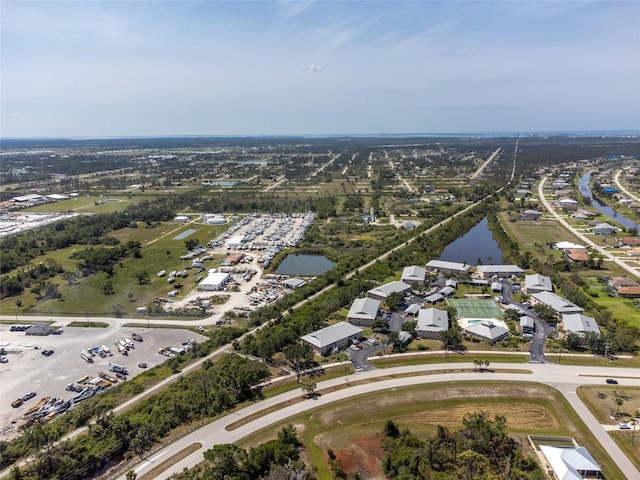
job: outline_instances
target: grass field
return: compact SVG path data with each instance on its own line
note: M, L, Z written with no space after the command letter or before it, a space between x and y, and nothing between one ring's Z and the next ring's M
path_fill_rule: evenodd
M306 448L305 457L317 471L320 480L333 478L328 465L327 449L331 448L347 473L351 475L357 470L366 470L367 478L383 478L381 464L383 453L380 434L387 419L391 419L398 423L401 429L408 428L421 438L433 435L438 424L453 429L460 427L464 415L471 412L482 411L506 417L509 432L521 442L529 434L564 436L573 436L581 445L589 445L590 452L601 465L607 479L624 479L622 475L575 413L556 390L539 384L520 382L507 385L491 382L475 382L471 384L441 383L398 389L388 392L365 395L323 407L297 417L283 420L281 424L260 432L245 440L241 446L255 445L272 438L283 425L291 423L296 426Z
M146 200L151 200L157 197L157 195L142 195L128 196L125 194L118 194L102 197L90 197L82 196L27 208L21 211L28 213L63 213L67 212L82 213L110 213L122 210L129 206L139 203Z
M449 305L455 308L460 318L502 318L502 312L496 304L494 300L484 299L475 299L449 298L448 301Z
M188 292L194 288L201 269L190 269L191 260L181 260L180 256L186 253L185 240L173 240L178 235L189 228L198 230L187 238L197 238L202 244L226 230L227 226L177 224L168 222L152 228L128 228L116 231L111 234L123 243L133 239L142 243L142 258L127 258L115 265L113 275L109 277L103 273L97 273L85 278L80 278L70 285L64 281L61 274L49 280L57 284L63 299L39 301L29 290L19 297L9 297L0 301L0 311L19 314L26 309L31 313L97 315L113 315L113 306L119 304L123 306L122 313L127 316L139 316L144 319L144 314L136 313L135 307L146 305L157 297L164 297L167 293L175 288L164 279L156 276L160 270L175 271L187 269L188 277L177 280L183 285L183 291ZM70 258L75 251L84 249L86 246L72 246L34 259L31 264L36 264L47 258L55 259L68 271L76 271L76 261ZM136 275L143 270L149 275L150 283L141 285L137 280ZM113 284L114 294L104 295L103 288L107 280ZM223 256L216 256L205 263L205 267L217 266ZM16 307L16 299L21 300L21 307Z
M590 386L583 386L576 390L580 398L589 408L599 422L612 424L621 421L627 421L635 417L640 417L640 388L604 385L600 387ZM611 436L624 451L637 468L640 469L640 425L636 425L637 430L615 431L611 432ZM624 399L624 403L619 408L613 401L616 393ZM611 419L612 414L617 420Z

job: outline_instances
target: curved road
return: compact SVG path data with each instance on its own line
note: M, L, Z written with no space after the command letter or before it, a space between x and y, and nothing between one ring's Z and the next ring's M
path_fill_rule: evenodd
M135 467L134 471L140 477L189 446L199 442L203 447L168 467L162 474L163 478L194 466L202 461L204 451L216 444L237 442L260 430L307 411L359 395L401 387L429 383L483 380L540 382L557 389L567 400L623 473L630 480L640 478L640 473L593 415L577 397L576 388L582 385L603 383L606 377L617 377L621 385L640 387L640 376L637 369L624 369L608 367L587 367L556 365L522 365L522 370L531 373L502 373L501 369L512 371L520 366L496 363L491 365L495 372L479 374L478 372L454 373L447 364L419 365L365 371L348 376L318 383L318 391L338 385L348 385L349 380L356 382L371 380L360 385L351 386L319 396L314 400L306 400L259 416L261 411L301 396L302 392L297 389L249 406L215 421L189 434L170 445L154 453ZM373 381L377 377L415 373L424 371L426 375L419 375ZM227 430L228 426L245 419L246 423L233 430Z
M621 260L613 255L578 231L559 215L546 199L543 192L543 187L548 177L544 177L540 182L538 189L538 193L540 200L548 211L568 230L572 232L577 237L598 252L611 261L612 261L631 274L636 277L640 277L640 272L636 269L626 264Z

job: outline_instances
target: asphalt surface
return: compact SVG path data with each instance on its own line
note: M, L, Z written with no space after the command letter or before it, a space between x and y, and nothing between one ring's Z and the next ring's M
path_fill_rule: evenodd
M406 386L437 382L457 382L479 380L478 372L456 373L448 370L448 364L399 367L388 369L361 371L349 376L320 382L317 387L321 390L338 385L349 385L349 381L359 381L389 375L391 371L395 375L441 370L441 373L395 378L348 387L288 406L263 415L255 415L263 410L301 396L302 392L298 390L291 391L252 405L200 428L161 450L155 452L133 469L139 477L194 443L201 443L202 447L195 452L174 463L162 473L163 478L194 466L202 461L204 452L215 444L235 443L260 430L304 412L359 395ZM601 425L579 399L575 391L578 386L603 382L608 377L618 378L621 386L640 386L640 372L636 369L626 369L606 367L584 367L547 364L529 364L523 367L533 374L511 373L501 373L501 369L512 370L515 365L495 363L491 365L494 372L487 376L483 374L482 380L513 381L536 381L554 387L565 397L627 478L633 480L640 478L640 473L607 433L607 429ZM253 419L235 429L228 429L233 423L247 419L253 415Z

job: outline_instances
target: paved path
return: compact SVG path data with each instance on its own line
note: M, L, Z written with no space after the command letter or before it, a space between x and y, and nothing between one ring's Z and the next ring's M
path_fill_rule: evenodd
M496 363L491 366L496 371L480 374L476 372L455 373L448 368L455 368L452 364L418 365L365 371L318 383L318 391L335 386L395 375L425 372L425 375L383 379L349 387L321 395L314 400L306 400L259 416L260 412L286 401L300 397L303 393L297 389L251 405L207 425L193 432L163 449L156 452L133 469L140 477L160 463L198 441L203 445L200 449L174 464L161 475L165 477L194 466L203 460L203 453L213 445L223 443L235 443L260 430L304 412L355 396L407 386L438 382L454 382L479 380L514 381L535 381L552 386L561 392L628 479L640 479L640 473L575 394L577 386L602 382L607 377L617 377L622 386L640 386L640 374L637 369L624 369L609 367L579 367L575 366L532 364L518 366ZM500 369L511 370L521 367L531 373L502 373ZM248 423L228 431L230 425L246 418Z
M595 243L583 234L578 231L559 215L546 199L543 190L544 185L548 177L544 177L540 182L538 188L538 193L540 200L548 211L567 229L573 233L578 238L608 259L612 261L631 274L636 277L640 277L640 272L636 269L628 265L600 246Z
M616 185L619 189L632 199L637 202L640 202L640 198L632 193L622 185L619 179L619 178L621 174L624 170L620 170L618 171L617 171L613 178Z
M500 152L501 148L499 148L494 152L489 156L489 157L470 177L470 179L476 179L479 175L483 174L482 173L491 162L498 153Z

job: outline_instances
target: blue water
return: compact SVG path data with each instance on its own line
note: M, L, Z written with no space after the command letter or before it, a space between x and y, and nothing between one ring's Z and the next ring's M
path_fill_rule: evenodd
M492 233L488 227L488 221L486 217L465 234L446 246L437 260L470 264L475 265L479 259L482 264L502 264L502 253L497 243L493 238Z
M636 222L624 216L612 208L597 201L593 196L589 187L590 175L596 171L590 171L582 176L579 180L578 186L580 191L585 198L589 198L593 207L619 224L629 228L635 228L640 230L640 225L636 224Z
M335 263L320 255L295 254L288 254L285 258L278 266L274 273L288 275L296 275L307 276L323 274L335 266Z

